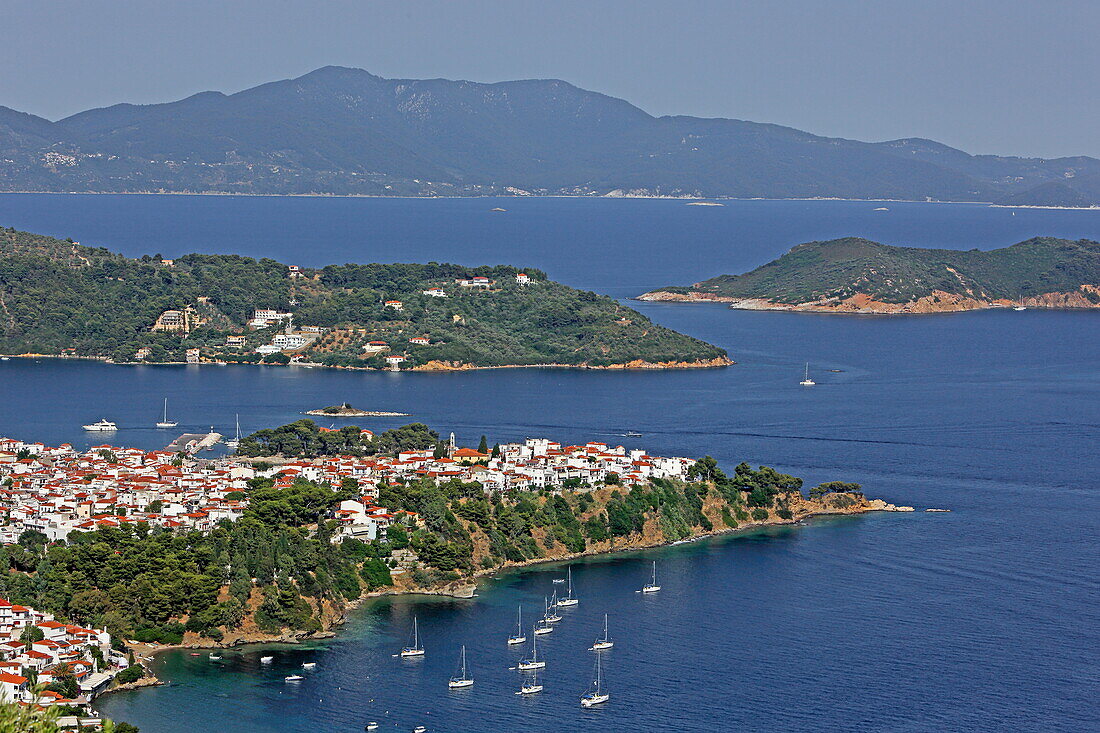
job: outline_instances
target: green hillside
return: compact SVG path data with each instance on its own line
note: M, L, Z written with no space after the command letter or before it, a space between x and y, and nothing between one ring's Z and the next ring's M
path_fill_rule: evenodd
M232 255L190 254L168 262L149 255L135 260L108 251L9 229L0 229L0 353L84 354L131 362L140 347L150 347L146 361L180 361L188 348L200 348L203 360L258 361L255 348L286 330L286 322L252 330L246 326L256 308L292 313L295 331L320 330L320 335L304 349L264 357L275 363L299 354L308 360L332 365L382 367L388 355L404 355L403 369L440 361L477 366L552 364L602 366L632 362L702 361L725 357L724 350L652 323L649 319L607 297L550 281L539 269L524 269L531 283L517 283L518 268L507 266L466 267L449 264L350 264L303 270L293 277L286 264ZM152 331L163 311L189 308L200 325L188 333ZM477 276L489 278L493 285L485 289L459 286L455 281ZM227 348L226 337L244 336L243 346ZM364 351L371 341L388 344L382 351ZM439 288L447 297L431 297L422 291ZM383 304L391 300L402 301L401 311ZM409 343L409 338L428 339L427 345Z
M723 275L698 283L690 288L666 288L663 292L684 293L696 292L727 298L759 298L777 303L798 304L828 299L844 299L863 292L884 303L908 303L938 291L968 296L982 301L1015 300L1048 294L1080 291L1082 285L1100 285L1100 242L1037 237L1005 248L988 251L931 249L890 246L855 237L800 244L778 259L742 275ZM1083 292L1094 303L1100 300L1093 292Z

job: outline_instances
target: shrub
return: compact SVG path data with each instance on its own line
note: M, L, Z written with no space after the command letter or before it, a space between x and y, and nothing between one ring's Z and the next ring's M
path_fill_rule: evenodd
M769 515L769 513L765 508L754 508L751 514L753 520L758 521L763 521L767 519Z
M130 684L144 677L146 672L141 665L132 665L120 672L115 679L120 684Z

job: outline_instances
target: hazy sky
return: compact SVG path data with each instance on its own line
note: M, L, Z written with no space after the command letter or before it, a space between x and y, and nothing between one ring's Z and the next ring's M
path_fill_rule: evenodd
M1100 1L781 0L723 1L513 0L509 2L325 0L311 2L270 0L0 0L0 104L54 119L88 108L123 101L142 103L173 100L203 90L237 91L266 81L296 76L326 64L360 67L386 77L442 77L487 81L554 77L628 100L651 113L728 117L785 124L820 134L870 140L917 136L932 138L973 152L1046 156L1088 154L1100 157Z

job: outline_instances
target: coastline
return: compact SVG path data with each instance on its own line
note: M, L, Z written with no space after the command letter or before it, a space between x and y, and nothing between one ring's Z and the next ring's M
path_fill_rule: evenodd
M476 590L479 582L541 565L564 562L589 557L612 557L621 553L656 549L713 538L746 533L768 528L795 525L816 517L839 516L859 516L872 513L915 513L914 507L897 506L880 499L864 499L849 507L828 507L803 499L795 510L791 519L782 519L772 513L768 519L760 521L748 520L736 526L697 532L679 540L653 539L650 532L644 531L617 542L611 541L578 553L567 552L518 562L509 561L490 569L480 569L460 579L431 586L404 584L366 592L353 600L347 601L324 629L314 632L285 631L268 634L245 633L219 642L197 638L174 645L152 645L139 643L131 645L140 657L150 661L162 652L229 649L245 646L296 645L307 641L336 638L340 628L348 622L351 613L374 601L390 596L442 596L456 599L471 600L477 597ZM647 520L647 529L656 520ZM407 578L408 574L403 574L397 578ZM809 505L815 505L813 509L805 509Z
M1007 204L978 200L938 200L916 199L821 197L741 197L717 195L689 196L624 194L620 195L598 194L524 194L490 193L479 195L458 194L452 195L429 194L423 195L311 193L252 193L208 191L56 191L14 190L0 192L0 195L158 196L193 196L257 198L328 198L373 199L449 200L458 199L583 199L696 201L701 200L728 201L794 201L799 202L830 201L861 203L978 204L996 208L1015 209L1042 209L1076 211L1100 210L1100 206L1068 206L1029 204Z
M595 370L648 370L671 369L714 368L736 365L735 361L726 356L716 357L710 360L651 362L639 360L602 366L583 364L565 364L557 363L490 365L481 366L464 363L453 363L433 361L425 365L397 371L367 367L335 366L312 362L302 362L286 364L267 364L248 362L227 362L209 361L196 363L190 362L146 362L142 361L120 362L99 356L91 356L24 353L20 354L0 354L3 357L13 359L47 359L95 361L110 365L125 366L229 366L308 368L395 373L406 372L445 372L502 369L544 368ZM402 412L370 416L403 416ZM319 412L308 412L304 414L323 414Z
M722 303L735 310L771 311L851 315L925 315L1011 309L1019 307L1049 310L1072 310L1091 311L1100 309L1100 303L1092 303L1080 293L1050 293L1013 300L980 300L967 296L939 291L914 301L891 303L876 301L864 294L858 294L842 301L795 303L776 302L762 298L740 298L693 291L684 293L656 290L638 296L634 299L645 302L689 303Z

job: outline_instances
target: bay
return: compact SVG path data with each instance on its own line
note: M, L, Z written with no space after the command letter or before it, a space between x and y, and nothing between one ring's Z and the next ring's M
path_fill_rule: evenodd
M0 362L0 434L85 447L103 439L82 434L80 424L106 416L122 426L113 442L156 449L173 437L152 428L165 395L181 429L229 428L238 412L245 431L293 420L307 409L346 400L359 407L409 412L413 417L355 420L376 430L418 419L469 444L544 436L567 442L598 440L648 448L656 454L714 455L727 470L741 460L772 465L815 482L836 479L860 481L871 496L952 513L891 514L830 520L577 563L573 574L582 602L546 641L546 691L538 699L520 699L512 654L504 645L519 603L532 615L562 568L539 567L482 583L475 601L397 598L368 603L336 639L313 648L279 650L270 670L260 666L258 649L227 652L222 663L171 651L155 663L173 686L103 697L99 709L151 732L357 730L369 719L399 731L421 724L438 731L797 730L1083 730L1095 727L1100 627L1097 534L1100 419L1100 313L1029 311L914 317L856 317L732 311L721 306L629 303L655 320L727 348L739 365L727 369L625 373L532 369L443 374L391 374L269 367L117 366L64 360ZM1100 212L990 208L982 205L888 204L886 213L865 202L731 202L712 208L659 200L444 200L0 195L0 222L135 254L232 251L307 265L346 261L508 262L544 268L554 278L619 297L759 265L801 241L856 233L890 243L988 249L1038 234L1100 238ZM616 645L604 668L613 700L600 711L582 711L577 702L591 675L591 645L607 611ZM458 694L445 689L462 643L467 646L476 687ZM394 659L416 614L429 654L413 663ZM664 590L652 598L636 594L656 559ZM319 666L297 687L281 681L307 659ZM806 360L818 387L797 386Z

